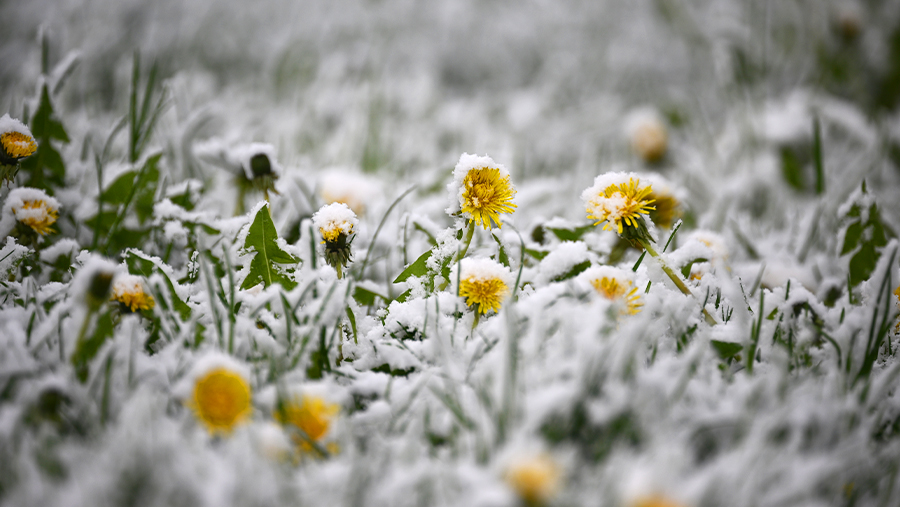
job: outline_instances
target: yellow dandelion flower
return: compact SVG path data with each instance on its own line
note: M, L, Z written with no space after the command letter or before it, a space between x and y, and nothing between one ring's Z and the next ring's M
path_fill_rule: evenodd
M111 299L119 302L130 308L132 312L139 310L149 310L153 308L155 304L153 297L145 291L144 285L141 277L132 275L125 275L119 277L113 285L113 293Z
M318 396L304 395L300 397L295 397L283 405L280 410L275 413L276 420L285 425L290 424L302 431L309 440L316 443L322 441L329 431L333 422L340 410L339 405L328 402ZM309 451L313 448L306 440L301 438L298 443L302 450ZM334 450L335 446L329 446L329 450Z
M681 204L670 184L665 178L651 173L645 180L652 188L649 198L654 204L655 208L649 214L650 219L658 226L666 229L670 228L673 224L682 214Z
M36 151L37 146L33 138L20 132L7 132L0 135L0 142L4 151L9 158L18 159L30 156Z
M560 468L553 459L546 455L540 455L522 460L508 467L505 476L505 481L527 505L532 506L542 505L552 498L559 488L562 474Z
M55 198L51 197L41 190L27 187L22 187L11 190L7 197L0 216L0 236L10 233L15 226L16 222L20 223L42 236L46 234L54 232L52 226L57 221L60 204Z
M626 121L626 128L633 151L645 161L649 163L657 162L663 158L668 148L668 135L667 130L659 114L654 109L639 109L631 114Z
M486 258L465 258L460 262L459 295L466 299L467 306L475 306L480 315L492 311L499 311L502 303L510 292L509 273L507 269L497 262ZM455 280L457 275L451 272L451 277Z
M223 367L215 367L198 378L194 385L192 397L189 404L196 416L207 428L212 433L229 433L238 425L248 418L251 412L251 392L249 384L244 376L231 368Z
M454 180L449 187L451 191L458 200L458 206L464 217L487 230L494 224L501 228L500 213L513 213L518 206L512 202L516 192L511 182L509 172L501 165L496 163L489 157L482 157L463 153L454 171Z
M594 225L606 222L604 230L615 229L621 236L625 226L638 228L640 216L649 214L655 207L651 205L654 201L650 196L652 189L650 185L642 185L639 178L630 173L622 173L612 172L597 177L593 186L585 190L581 196L586 205L587 217L596 221Z
M586 270L582 275L601 296L620 305L622 314L634 315L640 311L643 304L638 293L638 289L634 284L629 272L610 266L598 266Z
M324 206L312 216L313 223L319 230L325 243L330 243L338 241L340 235L349 236L353 234L358 223L356 215L347 204L336 202Z
M5 114L0 119L0 146L2 150L0 161L14 164L17 160L32 155L37 149L37 145L30 131L27 126Z

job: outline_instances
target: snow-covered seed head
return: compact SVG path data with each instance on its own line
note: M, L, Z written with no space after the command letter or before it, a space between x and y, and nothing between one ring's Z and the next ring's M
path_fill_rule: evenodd
M595 180L594 185L583 192L581 197L585 204L588 218L596 220L595 225L605 222L604 230L615 229L619 235L623 234L625 227L637 229L642 225L641 215L647 215L651 210L655 209L651 195L652 189L649 184L643 184L637 176L632 173L611 172L598 176Z
M621 269L609 266L598 266L585 271L583 275L590 283L597 293L621 307L621 313L632 315L638 313L644 304L640 301L640 296L629 272Z
M547 503L559 489L562 474L560 467L551 457L545 454L535 456L523 459L509 466L506 471L505 481L528 506L538 506Z
M509 172L501 165L496 163L489 157L484 157L463 153L454 171L454 180L449 187L458 200L459 209L464 217L487 230L494 224L501 228L500 213L513 213L518 206L512 202L516 192L511 182Z
M22 123L6 114L0 120L0 145L2 145L2 162L9 163L14 163L20 159L30 156L37 150L37 145L29 129Z
M340 411L339 405L331 403L320 397L306 394L301 396L295 396L281 405L274 415L279 422L284 425L291 425L302 432L302 436L295 440L301 450L307 452L312 451L313 447L309 442L318 443L326 437L335 419ZM332 445L328 450L335 450Z
M464 258L460 263L459 288L459 295L466 299L467 306L474 306L477 312L484 314L492 310L499 311L504 300L510 293L510 273L504 266L497 262L487 258Z
M139 310L149 310L153 308L155 304L153 297L146 291L142 278L134 275L124 275L116 278L112 288L112 299L130 308L132 312Z
M210 433L216 434L220 433L227 434L248 418L252 411L251 400L251 389L245 372L231 364L232 360L217 357L195 367L200 371L196 374L191 397L188 404L197 418L207 429Z

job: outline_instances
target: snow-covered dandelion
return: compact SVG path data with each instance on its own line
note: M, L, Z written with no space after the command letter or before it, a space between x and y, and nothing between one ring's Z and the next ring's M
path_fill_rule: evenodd
M543 505L549 501L559 489L561 480L561 470L558 464L548 455L542 454L541 455L524 458L510 465L507 469L504 478L509 487L529 506Z
M447 211L451 213L461 212L463 217L488 231L494 224L501 228L500 213L514 213L517 206L513 202L516 191L511 182L509 172L503 165L495 163L490 157L473 155L464 152L453 172L453 180L448 186L454 200L453 204Z
M630 272L625 270L609 266L598 266L587 269L582 275L588 281L598 294L620 306L622 314L632 315L638 313L643 305L637 288L634 283Z
M41 236L54 232L52 225L56 222L60 205L57 200L39 189L24 187L11 190L5 201L0 219L0 234L9 234L17 223L22 225L26 231L31 231Z
M5 114L0 120L0 146L2 146L2 150L0 150L0 163L8 165L14 165L20 160L33 154L37 149L37 145L31 131L21 122Z
M154 299L147 291L141 277L134 275L123 275L116 278L112 288L112 300L117 301L127 307L133 312L140 310L149 310L153 308L155 303Z
M659 495L653 495L639 498L630 503L630 507L682 507L682 504L676 502L666 497Z
M370 202L379 194L381 184L378 180L353 172L334 170L321 175L318 180L319 194L325 203L344 203L359 216L364 215Z
M615 230L621 236L629 237L634 235L650 237L641 215L648 215L650 211L654 210L651 185L642 183L639 177L633 173L611 172L597 176L592 186L583 191L581 197L586 207L587 217L596 221L595 225L605 222L604 230Z
M312 444L319 444L327 435L340 410L339 404L330 403L321 397L305 394L301 396L295 396L281 405L275 414L276 420L285 425L292 425L302 432L302 437L296 440L301 450L309 452L313 449ZM332 445L326 448L332 452L336 451L336 446Z
M664 229L670 228L673 224L681 215L682 211L680 202L668 181L664 178L655 174L651 174L646 179L651 188L651 192L648 197L653 203L655 208L649 212L649 218L658 226Z
M252 411L251 400L251 390L247 374L242 366L233 359L227 356L215 354L201 360L195 367L194 380L191 396L187 404L193 411L197 419L213 434L227 434L249 417Z
M465 258L460 261L459 286L459 295L466 299L466 305L474 308L477 314L484 314L490 311L499 311L504 300L510 294L510 271L501 264L489 258ZM450 277L455 281L457 273L453 272Z
M652 109L641 109L631 114L626 123L626 129L633 151L648 163L659 162L665 155L668 148L668 134L665 125L657 112Z
M328 265L332 266L337 272L338 278L342 278L343 268L346 268L351 260L351 244L355 236L355 228L359 223L356 215L345 203L333 203L324 206L312 216L313 223L318 229L325 245L325 259Z

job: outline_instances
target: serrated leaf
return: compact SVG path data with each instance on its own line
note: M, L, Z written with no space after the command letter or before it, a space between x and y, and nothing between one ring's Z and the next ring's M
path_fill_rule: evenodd
M394 279L393 283L400 283L413 276L417 277L424 276L427 272L427 261L431 256L433 252L432 250L428 250L407 267Z
M866 222L861 221L861 211L858 205L852 206L846 217L855 219L846 228L841 252L842 256L852 254L849 263L849 285L854 287L871 276L877 264L880 254L879 249L887 245L889 235L893 236L890 230L885 227L881 219L877 206L873 202L868 211L868 218Z
M274 283L278 283L289 290L296 286L296 282L277 269L276 264L299 264L299 259L281 249L277 243L277 232L270 215L268 202L258 210L250 227L243 249L255 252L248 274L241 286L241 289L248 289L262 282L266 288Z

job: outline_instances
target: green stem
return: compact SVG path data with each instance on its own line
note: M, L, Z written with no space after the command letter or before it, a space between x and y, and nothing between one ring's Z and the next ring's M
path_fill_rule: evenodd
M342 270L342 266L339 264L337 264L334 266L337 274L337 279L342 279L343 275Z
M463 248L459 252L457 257L454 261L464 258L466 254L472 240L474 234L475 226L475 221L469 221L468 228L464 239L464 243Z
M653 248L647 240L643 239L637 239L648 253L657 260L662 269L666 274L683 294L693 297L695 297L691 290L687 287L681 279L665 262ZM715 318L704 308L702 308L702 312L707 323L712 326L718 324Z
M472 327L473 332L474 330L480 321L480 314L481 316L480 305L475 304L474 312L475 310L474 317Z

